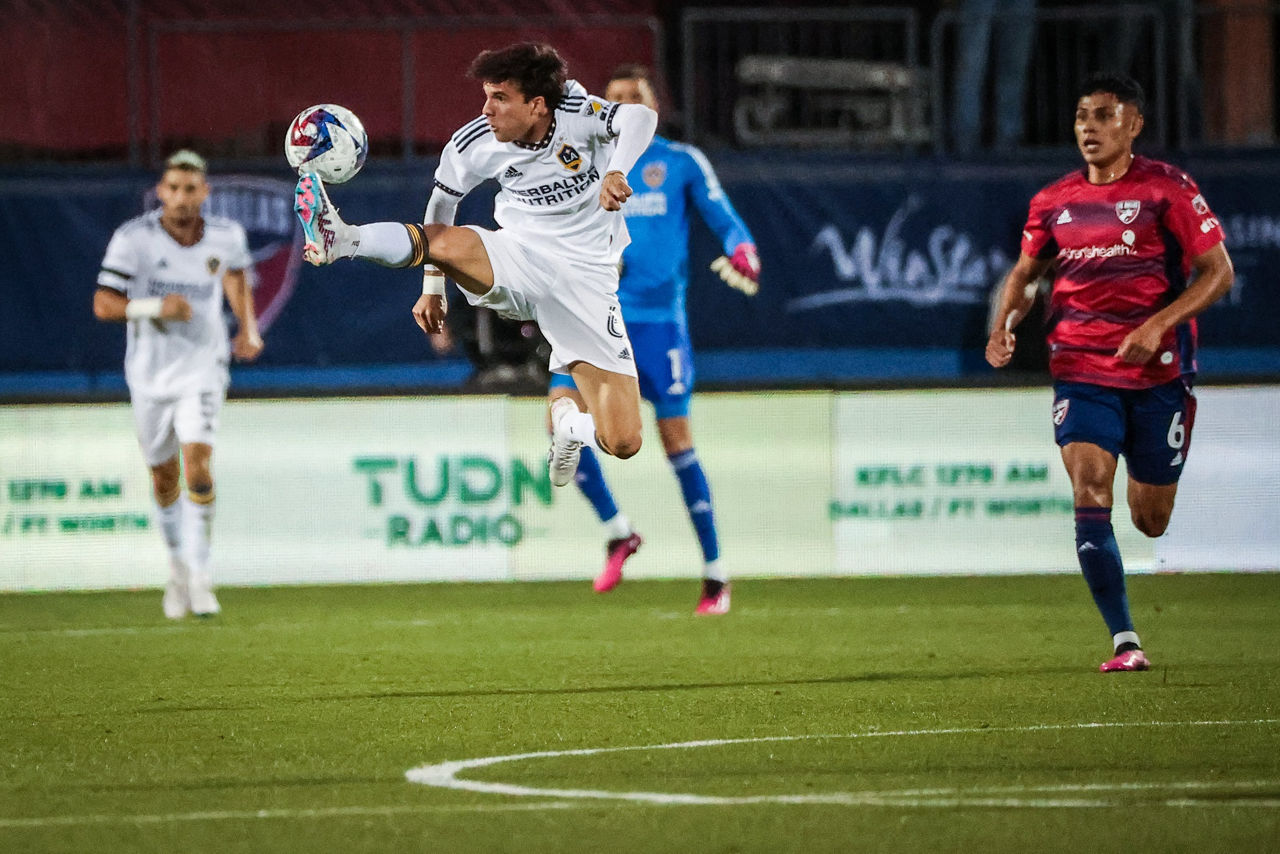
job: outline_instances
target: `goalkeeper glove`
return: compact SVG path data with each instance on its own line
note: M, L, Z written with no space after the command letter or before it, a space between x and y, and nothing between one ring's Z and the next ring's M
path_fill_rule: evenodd
M758 291L758 282L761 267L755 244L743 243L737 246L731 256L721 256L710 264L711 270L717 273L729 286L741 291L748 296L754 296Z

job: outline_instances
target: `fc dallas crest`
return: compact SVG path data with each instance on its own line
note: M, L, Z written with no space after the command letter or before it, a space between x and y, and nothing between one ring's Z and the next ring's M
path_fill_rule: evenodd
M1116 203L1115 206L1116 213L1121 222L1127 225L1133 222L1139 214L1141 204L1139 200L1124 200Z

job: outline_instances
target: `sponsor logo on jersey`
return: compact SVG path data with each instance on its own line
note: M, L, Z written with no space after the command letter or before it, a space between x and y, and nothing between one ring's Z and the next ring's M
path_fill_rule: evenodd
M1216 217L1209 217L1201 222L1200 229L1203 233L1209 233L1213 228L1217 227L1219 223Z
M1203 215L1209 213L1209 207L1202 194L1197 194L1191 201L1192 206L1196 213Z
M583 161L581 155L569 144L565 143L560 148L556 156L560 163L567 169L573 172L577 172L582 165Z
M524 174L518 170L513 166L509 166L503 175L504 178L511 179L520 177Z
M1123 224L1130 224L1135 220L1139 213L1141 204L1139 200L1124 200L1116 203L1115 206L1116 215Z
M1060 225L1067 224L1072 222L1072 218L1069 212L1069 210L1064 208L1061 212L1056 221L1056 224Z
M211 275L217 272L221 262L217 257L211 256L206 260L206 268Z
M547 206L567 201L590 189L600 177L597 167L592 166L588 171L534 187L524 188L505 188L512 198L531 206Z
M1110 246L1100 246L1096 245L1077 248L1063 248L1059 253L1058 257L1062 260L1073 261L1090 260L1132 255L1136 254L1135 249L1130 246L1121 244L1114 244Z
M1052 419L1055 426L1061 426L1067 415L1070 403L1069 399L1062 399L1055 401L1052 411Z
M623 348L620 352L619 350L618 358L625 360L631 360L632 358L628 348Z
M642 179L647 186L655 189L659 187L664 183L667 173L667 167L665 162L658 161L649 164L645 166L642 172Z
M1134 231L1130 229L1125 229L1121 235L1122 241L1129 246L1133 246L1136 239L1136 236Z

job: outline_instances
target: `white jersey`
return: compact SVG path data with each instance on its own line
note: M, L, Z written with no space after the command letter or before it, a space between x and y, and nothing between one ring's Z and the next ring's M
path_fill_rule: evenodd
M494 218L500 227L550 253L583 261L616 264L630 241L623 214L604 210L599 201L600 184L612 150L610 144L619 134L612 124L619 105L576 91L565 96L555 110L546 136L538 143L498 142L483 115L459 129L445 147L435 177L435 188L459 199L487 179L496 179L501 188L495 200Z
M128 321L125 375L132 394L153 397L175 397L203 384L225 383L229 355L228 332L223 316L223 278L226 272L250 268L251 262L245 230L237 223L223 217L205 216L202 239L190 246L181 246L160 224L160 208L121 224L110 240L96 284L119 292L131 299L180 294L191 304L192 318L186 322L145 319Z

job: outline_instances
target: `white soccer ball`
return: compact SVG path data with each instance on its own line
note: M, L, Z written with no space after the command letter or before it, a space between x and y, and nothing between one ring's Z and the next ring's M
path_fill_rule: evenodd
M368 147L367 135L361 121L352 111L334 104L321 104L306 108L292 121L285 138L285 154L290 165L298 172L315 172L325 183L342 183L354 177L365 163Z

